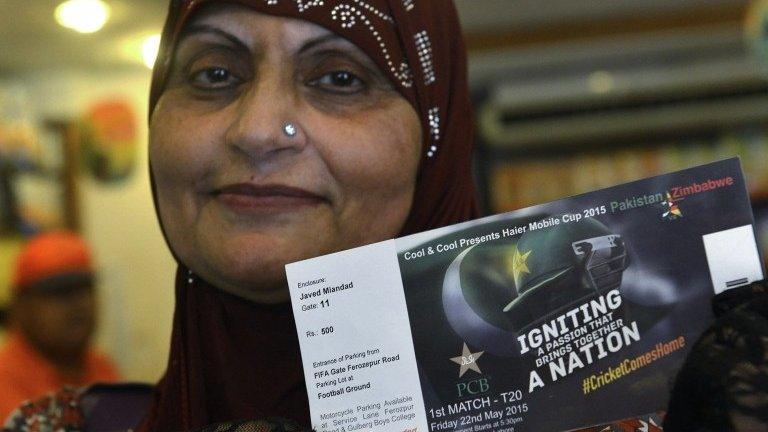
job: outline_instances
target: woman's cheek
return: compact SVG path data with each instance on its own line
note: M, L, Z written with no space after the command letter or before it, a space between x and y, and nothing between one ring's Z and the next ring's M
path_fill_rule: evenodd
M152 116L150 127L150 159L156 182L159 182L158 187L164 187L169 179L177 178L182 174L187 166L182 159L186 153L183 147L183 142L180 136L178 128L182 125L179 117L166 110L165 98L161 98L161 100ZM173 164L173 160L178 161Z
M187 114L180 115L176 113L166 115L161 111L157 117L153 117L153 124L150 128L150 157L156 181L164 184L159 186L181 188L189 188L191 193L196 180L201 177L206 166L212 164L215 159L213 153L215 149L209 143L213 142L211 135L212 132L205 119L199 119Z
M415 182L421 144L420 127L416 113L398 111L370 117L351 128L338 127L329 129L337 131L327 140L330 144L325 152L331 173L344 186L365 190L395 193L406 189ZM343 141L333 140L333 136L344 137Z

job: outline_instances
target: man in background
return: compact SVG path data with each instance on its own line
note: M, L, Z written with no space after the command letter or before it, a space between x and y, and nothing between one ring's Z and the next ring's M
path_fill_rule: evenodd
M59 231L37 235L23 247L16 261L9 314L9 331L6 344L0 350L0 423L25 400L37 398L66 385L81 386L96 382L110 382L118 379L117 371L112 362L91 347L91 340L95 329L96 303L94 284L94 272L89 249L80 237L70 232Z

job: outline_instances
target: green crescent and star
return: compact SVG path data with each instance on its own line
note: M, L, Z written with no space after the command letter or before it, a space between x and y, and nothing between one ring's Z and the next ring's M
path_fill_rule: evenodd
M527 261L531 254L532 250L527 251L523 253L515 245L514 249L508 259L508 269L511 273L516 284L518 284L521 276L530 273L528 266ZM476 361L484 354L484 351L472 352L464 342L461 355L449 359L460 366L459 375L460 379L469 369L481 374L483 373Z

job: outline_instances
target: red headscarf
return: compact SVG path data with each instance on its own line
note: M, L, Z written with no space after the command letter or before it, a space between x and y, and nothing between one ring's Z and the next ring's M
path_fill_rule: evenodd
M420 116L424 138L423 149L413 206L401 234L409 234L465 221L478 216L471 170L473 125L468 91L466 53L456 12L451 0L228 0L252 8L261 13L302 19L324 27L346 38L366 52L387 75ZM221 291L194 277L189 277L182 263L177 276L175 314L170 357L166 374L158 385L152 410L141 430L187 430L222 421L266 417L285 417L309 425L308 404L296 332L290 305L267 306L254 304ZM185 25L197 9L216 0L172 0L163 34L161 48L154 72L150 98L150 112L162 95L178 38Z

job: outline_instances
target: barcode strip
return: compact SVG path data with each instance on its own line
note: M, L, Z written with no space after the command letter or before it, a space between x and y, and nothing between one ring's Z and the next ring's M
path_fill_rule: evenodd
M727 288L732 288L732 287L745 284L749 282L748 278L742 278L740 279L734 280L726 282L726 284L725 284Z

